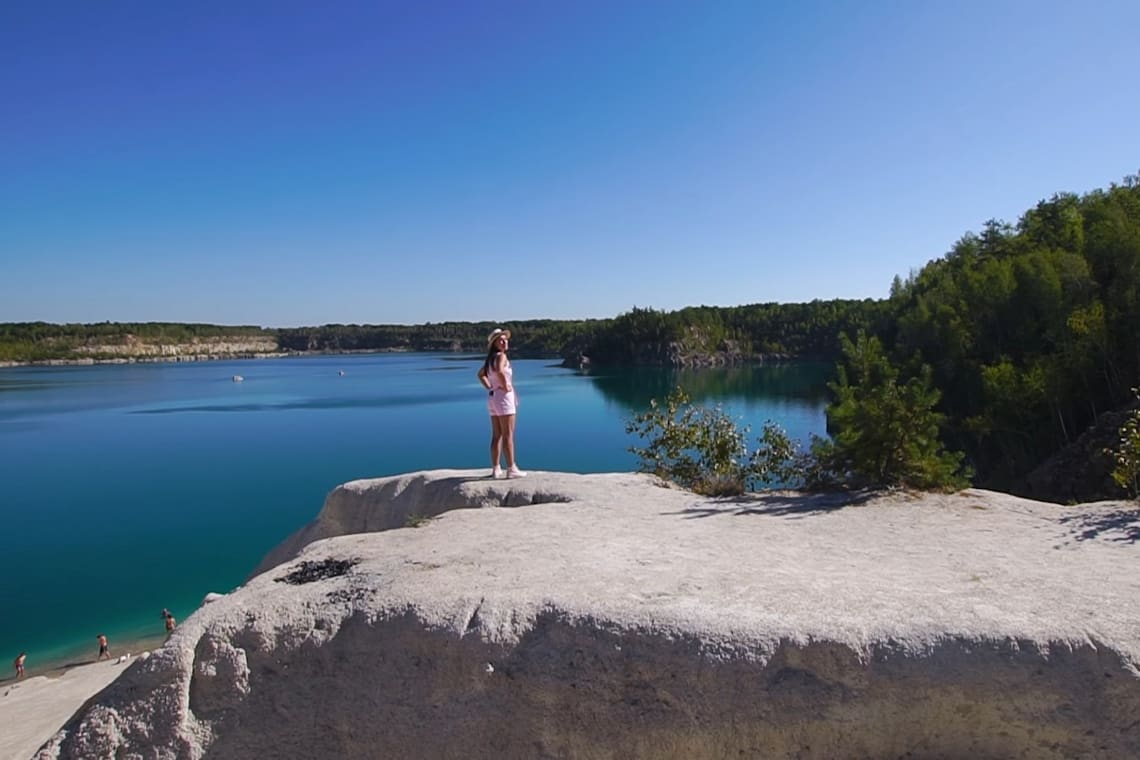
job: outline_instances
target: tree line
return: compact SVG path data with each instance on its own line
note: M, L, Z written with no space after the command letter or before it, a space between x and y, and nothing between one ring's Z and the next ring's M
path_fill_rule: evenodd
M878 334L889 331L893 304L883 299L835 299L789 304L765 303L728 307L698 306L669 312L637 307L601 325L583 351L594 364L671 365L702 364L704 360L720 357L722 363L779 357L837 359L841 353L840 334L863 330Z
M839 333L861 329L882 331L889 316L889 301L868 299L785 304L770 303L733 307L691 307L672 312L637 307L614 318L581 320L530 320L510 322L513 354L529 357L559 357L574 362L584 357L599 365L687 364L685 360L722 354L739 363L772 355L833 359L839 355ZM113 357L115 347L133 340L149 343L183 344L212 339L259 339L272 341L280 352L415 351L446 351L483 352L487 333L500 324L489 322L446 322L411 325L336 324L283 328L171 323L131 323L59 324L28 322L0 324L0 361L34 361L90 358L91 352L77 350L104 345Z
M378 325L332 324L309 327L283 328L154 322L139 323L107 322L88 324L56 324L44 322L0 323L0 361L27 362L115 357L125 354L132 343L187 345L197 342L216 340L234 341L255 340L272 342L278 352L421 351L452 351L481 352L486 349L486 335L499 324L488 322L449 322L414 325ZM513 351L520 356L543 357L561 356L563 351L581 350L606 320L530 320L509 323L514 332ZM104 348L103 354L90 352L93 347Z
M818 301L787 304L768 303L733 307L690 307L671 312L639 307L611 319L511 321L513 353L520 356L565 358L575 362L585 356L595 365L686 365L688 359L724 354L737 363L770 356L835 359L840 353L839 333L860 331L885 332L891 304L884 299ZM206 340L260 339L272 341L280 352L415 351L484 351L486 335L499 324L490 322L445 322L414 325L330 324L318 326L282 328L171 323L131 323L59 324L30 322L0 324L0 360L17 361L64 360L92 356L77 349L105 346L113 356L115 347L133 340L148 343L184 344Z

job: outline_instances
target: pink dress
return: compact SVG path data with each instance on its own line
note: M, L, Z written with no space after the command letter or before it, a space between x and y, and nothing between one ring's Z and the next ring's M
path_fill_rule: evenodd
M492 386L488 399L488 409L491 416L515 415L517 406L516 395L513 389L509 392L504 389L512 382L513 372L509 360L505 360L502 372L491 370L487 374Z

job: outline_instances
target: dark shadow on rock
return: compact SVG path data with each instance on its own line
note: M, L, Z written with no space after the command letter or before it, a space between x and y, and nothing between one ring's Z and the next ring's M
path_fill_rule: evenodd
M1140 540L1140 507L1131 509L1123 509L1101 514L1090 514L1086 513L1069 515L1060 519L1061 524L1070 526L1074 532L1078 541L1097 539L1103 536L1107 540L1126 543L1135 543Z
M314 561L302 561L299 567L283 576L273 579L277 582L283 582L293 585L301 585L337 577L343 576L354 566L359 563L358 559L341 560L330 558L318 562Z
M810 493L756 493L739 496L713 499L678 512L668 513L680 515L688 519L710 517L718 515L756 515L778 517L800 517L824 514L846 507L863 505L880 494L874 491L836 492Z

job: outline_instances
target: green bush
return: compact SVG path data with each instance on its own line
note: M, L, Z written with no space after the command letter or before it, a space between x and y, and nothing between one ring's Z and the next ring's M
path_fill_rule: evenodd
M648 441L646 447L629 447L641 459L638 467L704 495L739 495L758 483L805 487L812 489L901 487L933 490L952 490L968 486L968 471L962 466L963 454L944 450L939 434L944 418L935 408L941 396L932 385L930 367L918 366L904 383L900 370L889 361L879 340L860 332L855 342L841 334L845 362L838 367L838 381L829 384L837 399L827 408L831 440L813 436L809 451L803 454L776 423L767 422L754 450L748 451L748 427L741 428L719 407L710 409L692 405L684 389L676 388L662 405L652 399L649 410L630 419L625 429ZM1140 469L1140 432L1132 439L1136 447L1117 460L1133 468L1123 477L1134 485ZM1140 421L1131 430L1140 430Z
M678 387L666 398L664 406L651 399L649 410L627 421L626 431L647 440L645 448L633 446L628 449L639 457L639 471L651 473L701 494L713 496L740 495L759 482L770 484L777 481L786 481L794 476L793 462L798 452L796 446L779 426L770 421L766 423L756 449L749 452L748 440L749 426L739 427L720 407L708 408L694 405L682 388Z
M1115 450L1109 449L1105 452L1113 458L1115 466L1111 474L1114 482L1132 498L1140 498L1140 408L1133 410L1119 430L1119 445ZM1140 399L1140 388L1132 388L1133 393Z
M429 523L433 518L426 515L416 513L412 513L407 516L405 520L404 527L413 528L421 527Z

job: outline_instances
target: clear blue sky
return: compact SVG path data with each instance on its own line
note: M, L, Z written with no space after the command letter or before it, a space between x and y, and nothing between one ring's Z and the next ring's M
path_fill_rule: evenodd
M1022 211L1058 191L1086 192L1140 171L1140 93L1136 80L1140 1L843 0L828 2L521 1L517 2L69 2L4 2L0 20L0 321L187 321L275 326L608 317L637 306L661 308L886 296L892 276L920 267L992 217L1014 222Z

